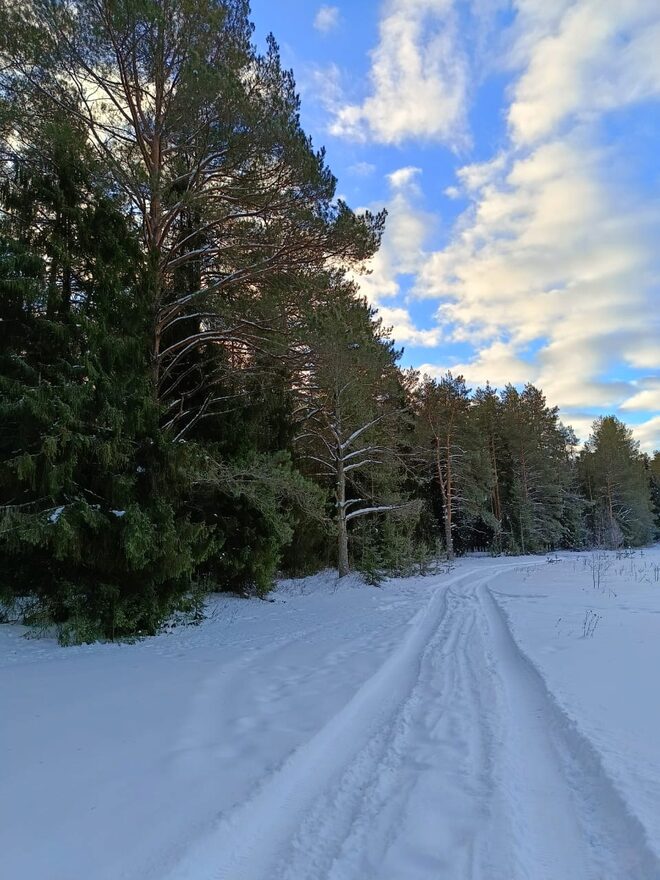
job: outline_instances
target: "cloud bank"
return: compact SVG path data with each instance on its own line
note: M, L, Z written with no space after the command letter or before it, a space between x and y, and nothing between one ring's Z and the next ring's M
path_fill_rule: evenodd
M442 247L429 252L425 232L433 221L422 200L420 169L404 165L389 175L391 218L384 245L363 288L377 304L400 293L398 273L414 274L413 296L436 303L436 328L416 331L405 302L388 306L398 341L431 346L443 341L471 343L473 356L457 360L440 351L423 366L431 373L450 368L464 373L470 382L534 381L584 431L594 408L649 415L635 430L647 448L660 444L658 384L637 375L635 371L660 371L660 261L657 243L660 238L660 177L643 191L634 180L634 154L627 139L608 136L608 122L618 114L652 105L657 118L660 89L660 6L656 0L552 0L514 0L514 17L489 50L494 67L508 71L510 82L502 112L506 123L505 137L489 160L462 164L444 194L454 202L463 199L465 206ZM346 103L338 93L333 109L332 133L356 142L390 144L431 141L454 150L465 150L472 137L467 122L478 70L461 26L460 7L452 0L392 0L384 4L377 45L371 53L370 92L361 102Z

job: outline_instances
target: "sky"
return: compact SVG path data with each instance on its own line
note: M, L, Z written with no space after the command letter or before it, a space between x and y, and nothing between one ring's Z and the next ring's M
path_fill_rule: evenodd
M311 0L251 0L258 44L272 31L280 45L283 63L293 69L302 101L301 119L316 146L326 146L328 162L338 181L338 194L354 208L389 209L384 242L359 285L405 351L401 362L431 375L463 374L471 386L535 383L584 441L596 416L611 412L629 424L646 452L660 447L660 0L351 0L326 5Z

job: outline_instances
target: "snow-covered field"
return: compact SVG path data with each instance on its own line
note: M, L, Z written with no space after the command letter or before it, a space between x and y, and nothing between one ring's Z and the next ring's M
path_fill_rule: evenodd
M625 557L567 554L550 563L543 558L461 560L450 573L366 587L351 579L338 584L331 573L281 585L271 603L227 597L213 600L207 621L131 645L100 645L63 649L46 640L24 640L18 627L0 626L0 862L2 876L16 880L483 880L658 880L660 876L660 548Z

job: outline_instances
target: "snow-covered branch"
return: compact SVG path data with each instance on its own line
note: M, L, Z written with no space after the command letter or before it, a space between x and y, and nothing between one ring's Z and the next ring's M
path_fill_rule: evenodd
M405 505L397 504L387 505L375 506L354 511L351 512L346 515L346 520L347 522L355 518L374 513L386 512L394 510L400 509Z

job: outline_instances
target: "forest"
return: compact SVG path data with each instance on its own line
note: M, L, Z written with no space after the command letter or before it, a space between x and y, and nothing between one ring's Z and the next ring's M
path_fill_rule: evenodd
M62 644L156 633L173 614L196 618L210 590L266 595L278 574L299 575L334 566L341 577L356 568L372 583L389 574L424 571L432 561L476 550L498 554L542 554L559 549L642 546L660 536L660 453L642 455L630 429L613 416L599 417L584 445L534 385L470 388L461 375L425 376L401 367L402 352L360 292L359 281L386 230L386 213L356 213L340 198L323 149L317 149L301 126L296 86L272 36L263 52L256 48L247 0L34 0L0 5L0 608L3 619L20 619L36 629L55 626Z

